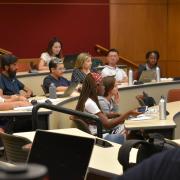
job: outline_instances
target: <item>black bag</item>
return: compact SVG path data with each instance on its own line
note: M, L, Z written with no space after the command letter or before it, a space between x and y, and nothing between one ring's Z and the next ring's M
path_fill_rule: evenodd
M151 107L155 105L156 105L156 103L153 97L150 97L147 93L143 91L143 95L140 95L136 96L137 100L138 100L140 105L142 106L146 106Z
M155 133L152 134L149 134L149 138L146 140L127 140L121 147L118 154L118 160L123 167L123 171L125 171L129 168L139 163L145 159L148 158L154 154L162 151L167 150L178 147L180 146L176 143L172 141L165 139L164 138L161 134ZM138 150L136 161L136 163L129 163L130 152L132 148L137 148Z

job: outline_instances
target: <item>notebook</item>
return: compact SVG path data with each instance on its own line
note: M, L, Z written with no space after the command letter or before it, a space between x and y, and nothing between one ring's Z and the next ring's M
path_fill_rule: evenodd
M81 180L86 179L86 176L93 148L95 141L95 139L91 138L69 135L38 130L35 135L31 150L29 155L28 162L29 163L36 163L44 165L48 168L49 179L52 180L72 180L76 179Z
M143 83L147 82L151 82L151 81L156 79L156 72L151 70L147 70L142 72L140 77L139 80L141 82L145 82Z

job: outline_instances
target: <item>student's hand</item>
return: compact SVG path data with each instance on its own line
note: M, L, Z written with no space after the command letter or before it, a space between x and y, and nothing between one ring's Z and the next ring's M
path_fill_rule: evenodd
M20 90L19 94L20 92L20 96L22 96L26 98L30 98L32 93L31 91L27 91L27 92L23 90Z
M137 109L134 109L129 111L129 115L135 116L139 116L138 115L142 114L142 112L138 112Z
M31 106L32 104L30 102L26 101L17 101L16 104L16 106L23 107L27 106Z
M23 96L19 96L19 101L27 101L27 98Z
M121 103L120 102L120 95L118 89L118 87L115 87L114 94L114 102L117 104Z
M24 97L29 98L30 98L32 94L32 93L33 92L29 91L27 93L26 91L26 96Z
M23 97L25 96L16 95L12 95L10 99L12 100L10 101L27 101L27 98Z

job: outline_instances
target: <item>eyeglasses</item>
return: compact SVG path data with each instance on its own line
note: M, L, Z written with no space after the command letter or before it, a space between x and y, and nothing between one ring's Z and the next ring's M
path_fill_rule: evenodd
M63 71L67 70L64 68L56 68L56 70Z

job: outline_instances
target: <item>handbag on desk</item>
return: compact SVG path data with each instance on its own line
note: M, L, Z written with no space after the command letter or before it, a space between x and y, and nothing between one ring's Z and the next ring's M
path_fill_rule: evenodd
M170 140L166 139L160 134L156 133L151 133L153 134L149 134L149 136L147 140L128 140L123 144L119 150L118 156L118 160L123 167L123 171L126 171L127 169L132 167L141 162L145 159L148 158L154 154L162 151L167 150L178 147L180 146L176 143ZM130 152L132 148L137 148L138 150L136 159L136 163L131 163L129 162Z

